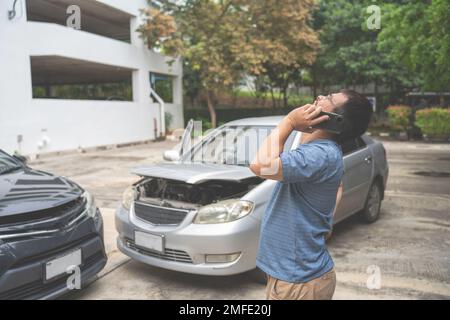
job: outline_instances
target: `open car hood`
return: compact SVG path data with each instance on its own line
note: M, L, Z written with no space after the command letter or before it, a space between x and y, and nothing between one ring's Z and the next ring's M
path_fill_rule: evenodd
M184 163L162 163L154 165L143 166L132 169L132 173L140 176L160 178L181 181L191 184L196 184L210 180L218 180L239 181L256 176L248 167L232 165L215 164L193 163L186 164Z

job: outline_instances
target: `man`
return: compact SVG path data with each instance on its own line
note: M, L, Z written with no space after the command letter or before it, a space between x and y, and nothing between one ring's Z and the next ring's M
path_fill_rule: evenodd
M331 299L334 293L336 282L333 262L326 248L325 239L332 229L333 214L336 204L336 198L344 170L342 153L339 142L360 136L366 131L372 114L371 104L366 98L352 90L343 90L338 93L318 97L313 105L306 105L290 112L272 132L261 146L250 167L255 174L264 178L278 180L266 210L262 223L261 236L257 260L257 266L268 275L266 293L268 299ZM319 129L314 129L315 125L328 120L328 116L319 116L321 111L338 113L344 116L344 131L338 135ZM283 147L292 130L303 131L300 146L294 150L282 152Z

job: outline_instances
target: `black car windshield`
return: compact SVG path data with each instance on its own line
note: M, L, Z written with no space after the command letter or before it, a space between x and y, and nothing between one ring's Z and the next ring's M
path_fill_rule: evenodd
M273 126L254 126L223 126L213 131L197 144L186 154L182 158L182 162L194 162L222 164L248 166L253 159L260 146L275 127ZM290 148L294 139L296 131L294 131L289 137L284 147L285 150Z
M23 167L21 163L6 153L1 150L0 151L0 174L6 173L16 169L21 168Z

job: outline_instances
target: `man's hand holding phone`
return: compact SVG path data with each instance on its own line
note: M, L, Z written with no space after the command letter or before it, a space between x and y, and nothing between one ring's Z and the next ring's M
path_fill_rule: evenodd
M328 115L319 116L322 110L320 106L316 106L311 104L308 104L301 107L295 109L290 112L286 117L294 130L305 132L312 132L312 127L317 125L325 121L330 120Z

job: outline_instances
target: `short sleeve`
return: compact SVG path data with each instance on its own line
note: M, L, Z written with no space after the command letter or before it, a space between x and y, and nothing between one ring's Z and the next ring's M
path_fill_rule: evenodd
M301 145L296 149L281 153L280 157L282 165L283 178L283 182L288 183L292 183L305 181L310 182L316 182L322 179L328 167L328 155L326 149L321 146L313 144L304 144L306 145Z

